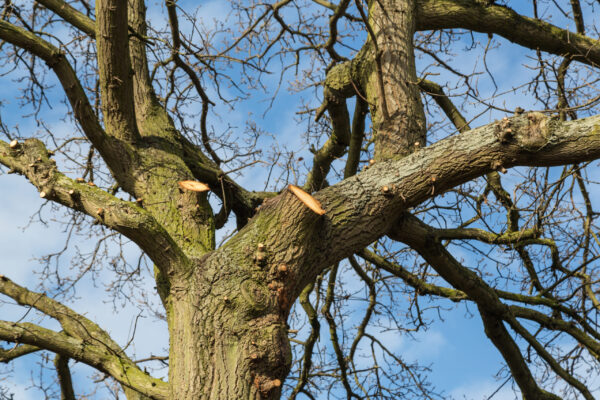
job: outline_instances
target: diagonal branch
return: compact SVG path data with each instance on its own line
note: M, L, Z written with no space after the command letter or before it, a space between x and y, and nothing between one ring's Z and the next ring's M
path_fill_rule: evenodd
M95 343L91 343L81 339L71 337L64 333L60 333L29 323L17 323L5 321L0 321L0 340L36 346L84 363L111 376L120 383L148 396L153 399L167 399L169 390L167 383L151 377L138 368L133 362L124 357L107 350L105 346L100 346Z
M48 297L44 294L31 291L15 283L5 276L0 275L0 293L11 298L20 305L25 306L32 307L45 314L55 319L60 323L64 333L72 337L80 339L104 347L109 351L120 356L126 357L119 345L109 336L109 334L92 321L74 311L68 307Z
M87 137L99 152L123 188L131 193L131 187L127 183L126 172L130 167L130 156L131 152L123 142L111 140L102 128L96 115L75 72L66 58L64 53L54 46L26 30L4 21L0 21L0 38L42 59L54 71L60 82L71 105L76 119Z
M508 307L500 301L497 293L473 271L460 264L446 249L441 243L435 229L425 224L410 214L404 214L389 235L392 239L405 243L414 249L448 282L454 287L465 292L478 306L485 329L486 334L502 354L519 386L527 398L556 399L560 398L538 387L516 343L504 325L504 321L508 322L515 331L532 345L538 353L558 375L582 393L585 399L593 399L587 388L561 367L558 363L533 337L527 330L520 325Z
M95 22L87 16L71 6L64 1L60 0L35 0L36 2L41 4L45 7L61 17L67 22L91 37L95 37L96 34L95 29Z
M456 186L497 169L499 164L507 168L518 165L529 166L549 166L600 158L600 136L596 133L600 126L600 116L565 122L548 118L536 112L510 118L500 123L494 123L448 138L399 160L376 163L367 170L313 194L327 212L321 217L315 216L292 196L285 193L268 201L249 224L228 243L227 251L233 251L240 245L240 252L249 243L263 243L267 248L274 247L286 240L299 250L291 254L274 254L273 260L288 264L298 278L292 290L295 296L326 267L364 248L387 233L400 213ZM505 129L507 124L511 126L510 132Z
M163 273L171 274L177 266L188 265L189 261L171 237L164 229L147 211L133 203L119 199L99 188L69 178L57 170L54 160L49 158L48 152L42 142L36 139L29 139L22 143L14 142L10 145L0 140L0 163L11 169L10 171L24 175L39 191L42 198L58 203L91 216L104 225L121 233L136 243L157 265Z
M573 59L589 65L600 66L600 42L586 36L563 29L542 21L520 15L508 7L497 5L484 5L482 1L466 0L422 0L417 2L417 30L430 30L460 28L469 29L477 32L498 34L512 42L531 49L537 49L553 54L564 56L569 56ZM520 29L513 29L516 25Z

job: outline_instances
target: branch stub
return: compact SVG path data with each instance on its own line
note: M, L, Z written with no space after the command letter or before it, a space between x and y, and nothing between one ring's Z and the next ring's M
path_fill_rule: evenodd
M198 192L205 192L210 190L209 186L201 182L190 180L186 180L182 181L179 181L178 184L182 189Z
M293 194L304 204L310 209L314 212L319 215L324 215L326 212L322 207L319 201L311 195L300 188L294 185L289 185L288 190Z

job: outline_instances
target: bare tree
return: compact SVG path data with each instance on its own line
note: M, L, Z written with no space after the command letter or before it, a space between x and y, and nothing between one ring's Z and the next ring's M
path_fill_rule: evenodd
M345 398L350 399L445 398L427 379L426 366L406 362L376 334L384 327L407 333L425 328L454 301L471 304L507 367L499 373L526 399L595 398L588 377L598 375L600 353L598 259L600 255L595 197L594 161L600 157L597 75L600 47L593 18L583 18L600 6L591 0L512 2L473 0L284 0L268 2L233 0L220 5L228 12L227 22L203 19L203 8L173 0L145 5L143 0L73 0L37 0L33 2L3 2L0 32L4 79L17 79L23 89L17 96L38 128L28 133L2 122L0 162L5 172L20 174L36 188L68 232L90 234L99 241L95 249L72 260L79 268L66 277L58 273L62 251L41 259L41 288L25 288L0 274L0 294L61 323L60 332L26 320L0 322L0 360L6 362L37 351L53 355L58 385L45 395L74 400L69 359L91 366L108 382L115 396L122 390L128 399L214 399ZM170 354L136 360L99 325L65 305L80 279L103 268L113 273L109 286L116 296L129 297L143 275L152 275L162 308L152 310L167 319ZM251 114L243 127L225 126L228 113L262 95L267 113L282 97L295 99L300 137L265 141L269 134ZM526 77L518 88L491 74L489 56L500 45L527 52L528 65L514 65L514 75ZM49 106L65 99L73 134L57 134L44 123ZM113 251L129 239L145 254L138 262ZM142 365L150 361L168 367L168 380L154 378ZM265 187L240 185L259 168L267 169ZM530 7L522 15L509 7ZM326 326L331 337L318 339ZM381 327L383 313L390 325ZM503 115L490 123L489 115ZM303 161L308 150L313 161Z

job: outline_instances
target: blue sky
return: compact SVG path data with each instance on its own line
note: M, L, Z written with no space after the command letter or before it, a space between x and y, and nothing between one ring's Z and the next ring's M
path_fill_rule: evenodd
M430 378L437 388L458 399L486 399L502 384L493 377L501 367L501 358L495 348L487 341L479 318L469 316L468 307L441 301L448 310L443 313L443 321L435 321L428 329L409 336L398 332L373 330L408 362L417 360L431 368ZM36 191L20 176L0 174L0 252L3 256L0 265L0 273L34 290L38 282L36 274L41 268L40 257L62 249L67 235L62 224L52 221L52 217L63 214L45 207L41 214L48 224L41 223L35 215L44 203ZM111 280L111 273L105 267L94 277L87 275L79 285L74 299L69 305L106 328L120 345L129 342L138 315L135 340L128 350L133 359L167 354L168 338L165 323L149 313L136 301L120 301L113 303L104 285ZM276 145L298 150L295 158L303 157L305 161L297 164L302 172L310 165L311 159L303 138L305 127L297 122L296 108L298 95L282 90L270 110L263 116L269 93L262 94L238 105L233 110L219 105L209 121L218 133L230 126L242 131L249 114L269 133L260 139L260 145L272 148ZM487 64L502 90L519 86L530 78L528 70L522 67L523 63L533 64L526 51L497 38L502 45L488 53ZM30 374L30 366L43 361L37 354L18 359L8 380L0 382L16 394L16 399L38 399L42 393L32 386L32 382L48 383L53 377L51 368L43 378ZM3 122L10 127L18 125L22 135L27 138L39 128L29 119L20 118L27 108L11 97L18 90L18 83L5 79L0 87L1 115ZM61 136L70 135L74 127L61 119L67 109L58 100L61 94L57 92L51 96L53 108L44 110L49 129ZM81 234L73 239L69 250L60 260L60 269L69 272L71 259L76 256L75 248L85 253L93 248L98 237ZM238 180L250 189L263 190L267 175L264 164L256 164ZM536 109L534 101L517 91L494 101L513 110L517 105L527 109ZM224 18L223 2L216 0L201 3L201 15L207 21ZM90 391L90 369L76 364L73 368L75 379L75 390L79 393ZM463 57L458 65L462 72L470 72L476 67L482 70L480 55L473 52ZM145 273L136 293L147 293L150 302L158 303L150 274ZM2 319L16 320L23 316L23 309L0 302ZM482 74L479 87L482 99L492 95L494 87L488 77ZM498 112L487 112L471 124L475 127L505 116ZM493 400L507 400L515 398L508 383L494 396ZM130 244L125 246L124 253L130 263L137 263L138 250ZM434 80L441 82L457 79L439 70ZM457 248L455 254L459 259L464 256L466 264L477 261ZM151 21L159 21L162 15L159 8L151 8ZM478 109L475 105L464 110L467 116L476 116ZM58 328L54 322L43 319L40 323L53 328ZM276 76L266 80L270 89L276 84ZM506 178L509 183L517 180L517 175L509 173ZM100 391L93 398L106 398L108 391ZM330 336L323 323L322 342ZM485 43L487 35L475 35L476 40ZM285 75L285 82L295 80L294 74ZM350 274L346 279L349 291L353 281ZM180 2L180 6L195 5L194 1ZM525 2L512 2L514 6L523 7ZM311 99L311 92L306 92L303 97ZM156 376L165 376L163 371L156 371ZM40 320L34 315L28 315L34 321ZM118 252L114 246L107 251ZM518 10L530 14L529 9Z

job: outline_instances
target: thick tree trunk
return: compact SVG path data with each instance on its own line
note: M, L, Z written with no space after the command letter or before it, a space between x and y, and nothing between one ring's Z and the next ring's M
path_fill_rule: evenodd
M170 337L170 369L169 376L173 399L280 399L282 382L290 370L291 356L286 321L287 308L281 308L273 279L269 285L259 264L241 265L231 258L209 257L198 263L197 275L172 286L169 317Z

